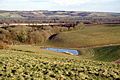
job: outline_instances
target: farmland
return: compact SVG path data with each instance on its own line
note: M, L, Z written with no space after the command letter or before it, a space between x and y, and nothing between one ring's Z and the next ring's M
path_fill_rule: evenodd
M100 61L110 62L114 62L118 60L119 63L120 55L120 45L115 45L117 46L113 45L115 46L105 46L101 47L89 48L81 48L79 49L80 53L79 55L83 58L83 57L89 59Z
M2 27L0 29L0 41L1 39L0 46L0 79L7 80L75 80L119 80L120 78L120 66L119 62L120 56L120 25L89 25L80 24L80 25L70 28L66 27L50 26L21 26L21 25ZM74 49L80 51L79 55L70 55L62 53L42 49L46 47Z
M90 0L0 0L0 58L0 80L120 80L120 5L120 0L98 0L94 1Z
M31 79L38 80L38 79L43 80L74 80L72 79L81 80L86 80L84 79L91 80L98 80L96 79L103 80L119 80L120 78L120 65L111 62L107 62L95 61L88 59L83 59L78 56L74 56L65 54L57 53L54 52L41 49L39 49L39 46L29 45L15 45L13 46L9 46L9 48L7 49L1 49L0 52L0 79L7 79L12 80L10 79L19 80L23 79L27 80Z

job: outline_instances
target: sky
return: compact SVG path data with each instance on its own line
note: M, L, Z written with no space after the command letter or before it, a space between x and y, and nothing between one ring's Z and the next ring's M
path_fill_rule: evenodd
M58 10L65 11L88 11L103 12L120 12L120 0L0 0L0 10L22 10L20 11L27 10L27 11L34 10L47 10L54 11Z

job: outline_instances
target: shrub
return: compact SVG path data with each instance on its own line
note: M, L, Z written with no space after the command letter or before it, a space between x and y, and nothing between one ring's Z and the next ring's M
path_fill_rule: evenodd
M83 29L85 26L83 22L79 23L76 27L75 25L75 29Z
M28 37L28 32L31 32L32 30L32 28L24 26L17 26L17 27L9 29L11 33L12 37L12 39L20 42L25 43L27 41Z
M28 34L28 43L32 44L36 44L39 43L39 44L43 42L44 41L44 37L42 35L39 31L34 31Z
M64 31L68 31L68 28L67 27L55 26L50 26L38 27L36 26L32 27L28 26L30 27L26 26L16 26L12 27L14 26L10 26L6 28L0 28L0 40L8 44L19 44L23 43L34 44L39 44L43 43L47 41L51 35L59 33Z
M4 29L0 28L0 40L4 41L5 40L10 39L9 35L10 37L10 35L9 31Z
M8 45L5 43L1 41L0 42L0 49L4 49L8 48Z

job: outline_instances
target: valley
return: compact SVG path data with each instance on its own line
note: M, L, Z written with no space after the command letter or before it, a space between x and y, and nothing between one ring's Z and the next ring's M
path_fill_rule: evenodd
M120 17L119 13L89 12L66 11L0 11L0 80L120 80Z

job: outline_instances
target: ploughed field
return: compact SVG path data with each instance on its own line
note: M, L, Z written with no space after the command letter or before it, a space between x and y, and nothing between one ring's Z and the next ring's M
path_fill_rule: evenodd
M96 61L85 59L80 58L80 56L74 56L65 54L61 54L46 50L40 49L38 48L40 47L34 46L17 45L15 46L10 46L10 48L8 49L1 49L0 52L0 79L7 80L12 80L10 79L19 80L25 79L26 80L32 79L37 80L86 80L98 80L96 79L103 80L119 80L120 78L120 64L118 64L110 62L104 62Z

